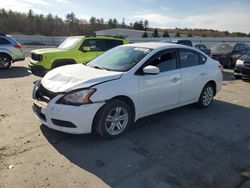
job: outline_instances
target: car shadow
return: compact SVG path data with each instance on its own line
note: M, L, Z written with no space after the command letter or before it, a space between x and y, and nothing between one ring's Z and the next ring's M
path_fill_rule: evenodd
M27 71L30 70L26 67L18 66L14 66L9 69L3 70L0 69L0 79L12 78L16 78L28 76L31 74Z
M43 125L40 127L43 134L52 146L60 153L76 165L100 178L107 184L112 187L222 187L236 187L242 180L240 174L242 170L250 165L250 140L249 131L250 133L249 121L250 109L248 108L217 100L215 100L213 105L209 108L202 110L198 109L191 105L168 111L144 118L138 121L134 126L129 129L128 133L117 139L105 140L94 134L90 135L72 135L59 132L50 129Z

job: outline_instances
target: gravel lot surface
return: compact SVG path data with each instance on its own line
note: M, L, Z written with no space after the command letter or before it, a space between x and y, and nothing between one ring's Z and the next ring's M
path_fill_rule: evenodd
M203 110L198 109L191 105L165 112L139 120L123 137L112 140L104 140L96 135L71 135L53 131L40 124L33 115L31 107L32 103L31 95L33 82L39 78L29 74L27 70L27 61L16 62L10 70L0 70L0 184L0 188L23 187L107 187L131 187L196 188L245 188L250 187L249 179L250 175L250 81L233 80L232 70L225 70L223 89L216 97L214 103L210 108Z

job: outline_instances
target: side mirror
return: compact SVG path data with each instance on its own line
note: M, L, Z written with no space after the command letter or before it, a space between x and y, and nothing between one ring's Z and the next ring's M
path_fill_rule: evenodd
M143 72L144 74L155 75L159 74L160 70L158 67L150 65L147 66L143 68Z
M89 46L84 46L83 49L84 53L85 52L91 51L91 47Z

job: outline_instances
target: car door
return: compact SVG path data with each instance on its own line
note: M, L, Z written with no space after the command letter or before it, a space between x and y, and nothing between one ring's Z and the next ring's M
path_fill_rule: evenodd
M79 53L78 56L79 62L84 63L88 62L98 56L105 52L106 49L105 44L105 40L103 39L85 39L82 44L78 53Z
M207 82L207 78L208 72L204 64L206 60L206 57L196 51L189 49L179 49L178 53L179 55L179 61L180 69L182 80L181 88L180 103L182 105L197 101L199 98L202 89L206 83Z
M174 106L178 105L179 101L180 94L181 76L179 69L177 69L177 59L176 52L172 50L167 50L159 53L149 60L144 67L147 65L151 65L156 66L160 69L160 73L156 75L147 75L145 74L139 75L139 79L140 101L140 109L141 115L148 115L162 111L163 111Z
M244 50L244 46L241 45L243 44L236 44L235 48L233 49L232 56L233 62L231 63L235 64L237 59L242 55Z

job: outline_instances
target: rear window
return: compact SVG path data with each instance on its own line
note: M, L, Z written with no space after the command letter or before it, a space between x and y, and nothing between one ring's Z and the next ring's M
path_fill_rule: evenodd
M9 42L8 40L4 38L0 38L0 44L10 44L10 40Z

